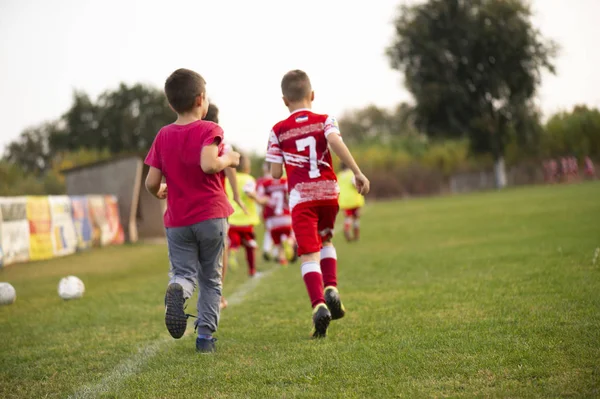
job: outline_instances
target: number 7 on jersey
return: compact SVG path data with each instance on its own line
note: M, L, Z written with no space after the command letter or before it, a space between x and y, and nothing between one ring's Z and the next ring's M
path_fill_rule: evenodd
M313 179L321 176L317 161L316 141L315 137L309 136L302 139L296 140L296 146L298 151L304 151L308 146L309 150L309 162L310 168L309 173L309 177Z

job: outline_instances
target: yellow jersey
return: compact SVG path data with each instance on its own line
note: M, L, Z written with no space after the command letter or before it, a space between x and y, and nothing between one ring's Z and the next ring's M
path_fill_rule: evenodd
M342 171L337 175L338 179L338 183L340 190L339 200L339 205L341 209L351 209L358 208L363 206L365 202L364 197L356 190L354 175L350 168Z
M231 204L234 209L234 213L228 219L229 224L235 226L254 226L259 224L260 222L257 203L247 195L256 192L256 181L250 174L237 172L237 183L240 194L240 199L246 208L248 213L246 215L243 211L233 199L233 192L229 180L227 180L226 187L227 196Z

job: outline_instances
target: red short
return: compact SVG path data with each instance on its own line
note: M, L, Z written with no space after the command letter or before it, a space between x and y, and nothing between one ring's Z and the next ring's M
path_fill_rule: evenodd
M344 212L346 217L350 217L359 218L360 216L360 207L356 207L358 208L346 209L344 209Z
M329 240L333 237L335 221L339 209L338 205L323 205L319 206L314 206L294 208L292 212L292 225L298 248L298 255L302 255L319 252L322 247L322 243Z
M273 242L276 245L280 245L282 241L282 237L285 236L290 237L291 235L292 230L291 226L286 226L288 227L281 227L275 228L270 231Z
M230 226L228 232L229 248L236 249L243 245L247 247L256 247L255 235L253 226Z

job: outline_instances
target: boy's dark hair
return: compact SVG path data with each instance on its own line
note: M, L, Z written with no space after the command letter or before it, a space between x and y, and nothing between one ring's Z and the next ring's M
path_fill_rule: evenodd
M193 71L182 68L173 72L167 79L164 86L164 90L170 105L179 114L191 111L194 107L197 96L199 96L205 93L205 86L206 82L201 75Z
M217 106L212 103L209 103L209 105L207 113L205 117L204 116L204 120L210 121L218 124L219 122L218 116L219 114L219 110Z
M308 76L304 71L298 70L292 70L285 74L282 80L281 85L282 93L285 98L291 102L295 102L300 101L309 96L312 91L312 88L310 80Z

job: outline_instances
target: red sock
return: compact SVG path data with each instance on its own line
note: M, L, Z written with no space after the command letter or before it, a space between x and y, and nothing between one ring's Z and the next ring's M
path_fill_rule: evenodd
M327 246L322 248L320 253L321 257L320 265L323 277L324 287L332 286L337 287L337 256L336 252L335 247L331 246Z
M305 283L310 300L313 308L319 304L325 303L323 287L323 277L319 265L315 262L307 262L303 263L301 267L303 279Z
M249 274L250 276L254 276L256 272L255 253L255 248L248 246L245 247L246 251L246 257L249 269Z
M357 218L354 222L354 240L358 240L360 235L360 223L358 219Z

